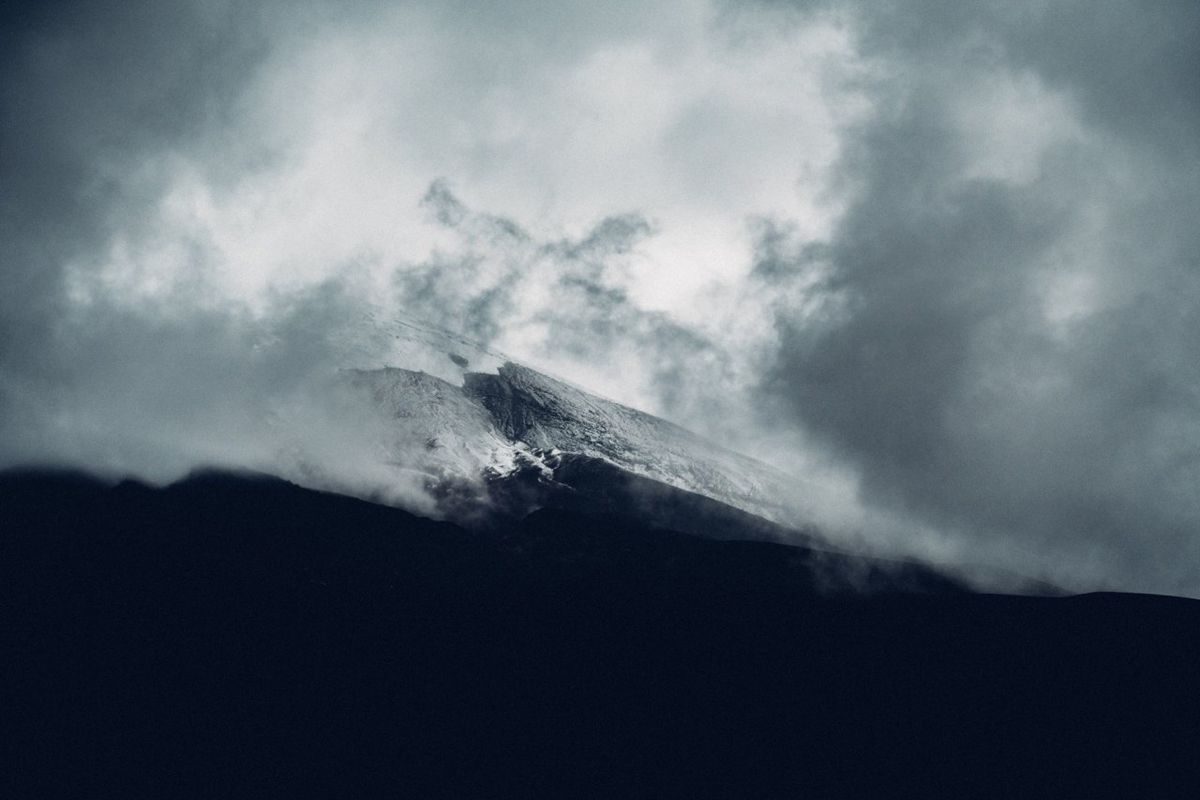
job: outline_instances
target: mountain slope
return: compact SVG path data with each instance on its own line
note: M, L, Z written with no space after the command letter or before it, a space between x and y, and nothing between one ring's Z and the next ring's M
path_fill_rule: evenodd
M371 318L362 337L384 342L359 348L381 354L366 360L347 347L346 361L357 366L346 370L347 383L367 401L364 412L386 419L392 463L403 469L425 472L433 493L445 495L444 514L465 521L473 513L482 513L490 492L483 484L536 470L546 481L553 481L562 457L580 457L575 465L604 462L632 475L694 493L792 528L804 523L801 481L652 415L606 399L522 365L470 341L414 319L398 318L385 322Z
M786 509L785 499L795 492L797 483L767 465L724 448L665 420L590 394L525 367L509 362L500 367L497 374L468 373L463 388L489 410L504 435L541 449L551 449L604 459L630 472L709 497L759 515L778 520Z
M546 509L486 535L350 498L315 492L272 479L209 474L160 490L128 482L111 488L78 476L0 475L0 633L4 645L1 792L8 796L212 796L260 796L583 797L1195 797L1200 739L1200 698L1194 666L1200 654L1200 603L1130 594L1038 599L976 595L936 581L916 593L830 593L817 584L811 552L775 544L717 541L656 530L625 517Z
M536 473L548 485L563 484L562 464L570 463L574 478L584 478L591 464L611 475L614 467L634 480L642 478L702 496L769 520L791 519L785 500L795 493L795 484L773 468L723 448L664 420L598 397L508 361L494 374L464 372L461 386L426 373L397 367L347 371L349 385L367 400L369 408L386 419L393 464L425 471L430 490L446 496L442 511L451 518L465 519L491 501L483 485L512 478L516 474ZM463 487L479 484L463 498ZM472 510L469 499L480 505Z

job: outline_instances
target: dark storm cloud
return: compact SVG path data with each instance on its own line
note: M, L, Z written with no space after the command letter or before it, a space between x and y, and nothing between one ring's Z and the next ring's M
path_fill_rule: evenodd
M752 226L755 240L751 274L752 278L768 285L787 281L801 275L815 264L827 261L831 250L826 242L797 242L798 236L794 225L789 225L782 221L768 218L755 219Z
M0 248L0 265L5 289L0 294L0 371L9 378L45 370L55 361L54 338L65 313L63 268L72 258L102 247L115 225L145 209L161 189L152 174L140 182L125 180L148 151L190 147L219 123L247 69L263 54L252 16L227 4L163 3L151 4L107 3L16 4L6 6L0 55Z
M0 464L43 459L166 478L200 461L267 462L283 447L323 483L392 480L371 472L378 431L336 425L362 419L324 390L351 348L375 341L353 328L372 304L391 305L739 446L754 438L792 448L805 468L834 464L830 505L848 505L853 485L886 528L931 530L963 544L956 556L1061 578L1080 589L1102 584L1200 594L1200 154L1200 7L1193 3L830 2L734 3L714 34L703 3L600 5L373 4L95 3L9 5L0 38ZM782 23L820 19L806 37L785 37ZM750 219L753 254L729 231Z
M167 2L10 6L3 28L0 147L0 262L5 290L0 298L0 463L57 462L162 480L203 462L264 463L280 447L305 447L305 465L329 458L328 475L359 469L346 459L379 460L346 440L371 439L367 432L342 431L338 453L316 440L292 441L292 429L262 430L263 419L299 418L305 426L337 428L335 421L315 419L333 400L315 394L348 358L345 352L372 340L357 328L373 299L338 273L386 261L367 242L329 250L328 262L292 287L238 295L219 283L223 275L285 273L294 265L256 263L275 251L249 246L240 219L252 219L252 231L274 222L286 241L302 226L287 198L271 194L303 167L304 154L346 107L336 105L363 85L386 92L394 68L425 41L448 50L446 64L423 54L457 90L440 104L414 91L431 124L411 128L438 140L466 97L490 91L490 64L455 65L453 57L473 45L504 48L514 40L496 41L494 26L456 26L438 10L407 7L391 13L369 2L349 10L303 5ZM668 328L665 317L649 323L603 274L607 260L626 256L651 227L637 215L613 215L579 238L536 241L508 217L472 212L442 183L433 183L421 204L433 219L452 233L453 248L396 270L394 285L402 307L488 343L525 317L557 335L579 323L591 338L562 338L560 350L605 354L603 335L630 338L633 327ZM571 62L599 35L569 15L529 35L566 47L556 57ZM373 168L405 162L412 150L362 149ZM521 295L549 273L551 296L523 308ZM375 47L360 60L343 59L342 41L357 39ZM263 174L265 205L244 199ZM320 79L328 72L339 76L325 94ZM213 219L232 209L233 229ZM602 13L621 30L637 25ZM170 203L183 203L180 219L171 217Z
M135 474L150 480L171 480L197 466L213 464L271 469L318 484L365 494L388 487L388 499L420 507L426 500L419 486L399 483L373 450L381 432L340 422L363 416L335 380L345 359L338 340L366 308L362 298L337 278L270 296L256 312L209 285L213 242L178 230L157 231L157 209L173 178L163 164L176 155L202 164L210 186L230 185L269 153L237 140L243 88L269 53L267 7L229 3L156 3L58 3L6 7L0 51L0 367L0 464L63 464L111 475ZM154 297L127 297L96 276L118 233L135 242L160 236L179 246L184 270ZM73 296L72 281L77 279L84 295Z
M763 385L787 403L800 421L861 468L866 501L914 513L936 526L962 532L983 551L1004 549L1011 563L1080 580L1190 593L1200 590L1200 236L1200 97L1193 88L1200 69L1200 7L1193 3L969 3L933 2L847 3L863 54L878 64L876 116L844 141L842 178L851 202L828 245L829 271L812 292L837 313L780 316L781 346ZM1082 132L1046 145L1029 176L1019 179L971 172L979 145L961 124L961 110L996 77L1034 80L1074 108ZM774 228L761 235L757 276L781 282L790 274ZM1055 298L1055 281L1084 296Z

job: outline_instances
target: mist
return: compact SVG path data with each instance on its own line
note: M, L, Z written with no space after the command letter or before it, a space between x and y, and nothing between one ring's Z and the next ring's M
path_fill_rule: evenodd
M1081 589L1112 588L1200 595L1200 283L1200 103L1194 91L1200 16L1194 4L885 2L692 2L639 4L381 4L85 3L15 5L4 12L0 74L0 465L60 465L165 483L201 466L246 467L435 514L419 478L393 462L403 443L346 388L341 371L389 363L373 321L409 314L613 399L657 414L792 473L818 524L837 542L969 568L987 565Z

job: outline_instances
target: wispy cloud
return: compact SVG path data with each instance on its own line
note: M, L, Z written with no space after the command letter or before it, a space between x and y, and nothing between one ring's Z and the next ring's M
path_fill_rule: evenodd
M1193 352L1199 337L1200 103L1191 87L1199 68L1200 14L1193 3L730 2L683 1L648 4L374 4L93 3L10 6L0 57L0 461L53 460L168 477L201 460L264 461L296 440L260 432L263 419L303 419L308 430L339 411L303 401L370 338L351 333L367 309L402 308L625 402L644 407L803 474L830 530L941 558L982 561L1086 585L1200 593L1200 380ZM349 475L358 461L312 442L305 464L327 459Z

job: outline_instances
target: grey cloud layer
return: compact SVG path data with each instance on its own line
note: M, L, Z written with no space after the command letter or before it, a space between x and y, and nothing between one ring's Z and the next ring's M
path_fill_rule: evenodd
M67 314L63 283L65 265L82 252L103 247L111 229L149 207L161 189L150 177L141 182L128 179L145 152L168 147L185 148L210 131L230 95L260 51L251 26L237 14L205 13L192 3L160 3L148 8L121 3L37 4L8 6L0 78L0 170L4 187L0 195L0 260L6 290L0 294L0 366L9 380L69 365L54 365L56 328Z
M257 12L235 4L178 2L145 4L105 3L11 6L5 9L0 134L0 275L0 466L60 464L160 481L176 478L197 466L214 464L269 469L286 459L292 478L306 472L314 482L367 493L391 484L391 499L418 506L427 502L419 486L398 485L395 476L378 467L374 432L359 425L332 381L345 360L338 339L364 309L363 298L346 281L330 280L272 297L261 314L223 296L210 282L211 242L179 230L155 230L158 207L171 179L155 160L176 153L206 157L209 180L232 182L262 154L231 140L243 84L269 53L266 7ZM175 238L186 264L183 277L152 298L131 298L92 280L118 232L133 242ZM72 280L83 275L87 301L72 296Z
M393 275L397 306L454 328L491 347L511 342L522 343L524 352L543 363L588 362L618 366L629 363L632 353L645 371L661 411L675 417L703 418L712 416L694 406L720 396L714 388L731 385L727 352L709 338L671 320L666 314L640 308L622 287L619 274L625 258L656 231L653 223L638 213L627 213L604 218L576 239L538 240L513 220L472 210L456 197L446 181L434 182L422 202L437 221L457 236L454 251L437 253L427 262L400 266ZM693 387L708 383L709 389L696 392Z
M645 246L671 234L642 183L638 202L605 210L580 232L553 235L533 217L545 198L524 198L519 210L453 190L493 159L536 176L564 166L537 146L575 141L561 131L477 138L460 164L434 146L462 126L503 121L504 92L528 84L534 94L583 61L603 42L615 70L701 51L679 9L634 3L622 12L594 4L512 5L502 14L490 4L356 5L350 13L320 4L127 3L31 4L5 13L0 64L0 461L50 460L171 475L204 458L261 462L290 439L256 433L262 420L289 411L311 429L335 407L302 399L341 365L340 336L376 297L354 278L362 264L382 265L395 305L552 368L590 367L572 378L629 376L630 386L591 385L721 437L770 438L809 447L801 461L839 463L858 476L859 500L878 526L931 528L973 557L1085 587L1100 585L1200 594L1200 117L1200 9L1194 2L844 2L727 3L720 23L771 32L819 18L842 20L861 62L828 80L868 100L871 113L847 117L830 194L845 205L828 237L813 238L814 225L757 207L730 206L728 215L749 220L755 244L703 299L710 325L642 306L629 279ZM338 132L336 114L373 108L319 95L321 73L340 69L355 47L328 48L308 62L306 45L392 28L407 68L427 58L427 77L403 88L408 105L364 118L370 132L415 108L411 143L390 165L370 161L387 148L363 149L367 166L421 186L401 199L438 230L440 245L410 258L339 244L322 278L275 292L255 311L224 295L213 275L224 244L211 228L163 223L162 203L176 188L172 157L194 170L217 211L245 209L252 233L265 216L245 176L297 174L302 212L305 147ZM702 155L740 148L752 125L773 120L701 102L671 124L658 152L672 183L685 162L706 194L696 209L720 206L722 180L752 198L730 159L709 171ZM170 244L184 276L150 299L127 298L95 269L120 239L153 268L157 242ZM331 423L304 459L337 458L331 442L355 435ZM750 185L799 162L761 164L745 153ZM72 299L73 276L96 273L89 303ZM377 35L364 56L376 70L393 56ZM415 30L441 37L426 58ZM545 112L518 118L526 127L559 119ZM591 188L563 181L556 191L583 197ZM653 120L656 102L638 104L636 120ZM606 141L587 141L578 154L604 153ZM700 148L678 154L680 129ZM285 179L261 186L295 191ZM350 453L370 452L366 435Z
M817 290L840 311L820 319L779 318L784 342L763 386L786 399L797 418L861 467L866 498L964 532L982 547L1009 549L1014 563L1034 558L1120 585L1194 594L1200 586L1200 232L1200 97L1192 88L1200 69L1200 8L1190 3L987 4L903 2L852 5L863 52L882 65L878 118L848 136L843 177L855 196L828 246L829 276ZM1083 133L1044 149L1028 181L970 174L971 138L955 120L972 93L995 75L1029 76L1076 108ZM1075 287L1056 299L1055 286Z

